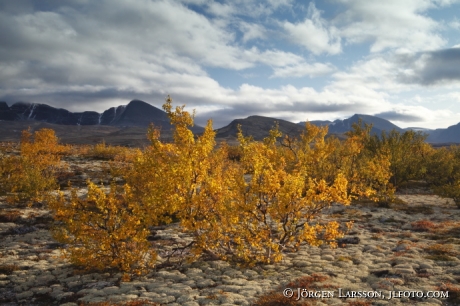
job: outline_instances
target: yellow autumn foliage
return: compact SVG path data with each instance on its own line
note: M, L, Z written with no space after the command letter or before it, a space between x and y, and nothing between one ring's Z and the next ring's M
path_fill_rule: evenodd
M434 151L430 155L426 164L426 180L432 187L434 192L441 197L452 198L459 209L460 207L460 146L456 145L457 146L451 146L447 148L441 148Z
M126 184L120 191L113 186L108 193L90 183L86 200L79 198L74 190L69 200L62 195L50 204L56 219L63 225L56 232L57 239L70 245L67 254L71 261L78 265L100 269L109 267L128 272L142 272L153 265L155 256L146 239L149 227L179 221L181 230L192 235L191 258L206 256L248 264L279 262L284 251L295 251L305 244L315 246L325 243L335 246L336 242L353 224L322 220L322 212L334 203L348 205L354 197L376 197L387 186L389 175L388 157L384 153L374 154L364 148L369 131L356 129L343 143L333 138L326 139L327 129L308 124L299 139L283 137L276 124L262 143L244 137L240 129L238 136L239 147L231 147L224 143L216 147L215 134L210 120L201 135L195 136L190 129L194 121L194 115L184 110L184 106L174 107L169 96L163 106L174 127L173 143L164 143L160 137L160 130L152 126L147 134L151 145L143 150L132 150L128 159L124 159L123 173Z
M26 200L30 203L42 200L47 192L56 188L56 184L55 173L58 168L61 154L65 153L67 148L59 144L53 129L41 129L32 134L29 129L22 132L20 148L20 155L3 156L0 160L0 176L1 180L0 187L1 192L9 195L9 200L12 201Z
M239 135L241 158L239 162L228 159L228 146L224 144L215 149L215 133L209 120L203 134L195 138L189 127L193 124L193 117L181 107L172 108L172 101L169 97L163 106L175 127L173 144L164 144L159 140L159 130L151 130L150 137L152 144L134 163L133 169L126 178L138 202L144 208L151 224L171 221L171 215L180 220L183 230L194 235L193 253L197 256L204 254L223 259L230 259L247 263L280 261L284 249L297 249L302 244L318 245L324 242L334 244L335 238L344 235L335 222L319 223L315 218L333 202L348 204L347 179L340 173L330 182L312 177L306 160L319 160L332 154L334 148L323 145L325 132L311 127L306 133L316 145L313 149L301 150L311 143L305 143L296 149L282 147L276 144L276 138L282 135L275 127L269 137L262 142L256 142ZM293 166L292 149L299 157Z
M59 242L69 244L69 248L64 251L65 256L74 264L83 268L99 270L114 269L128 273L140 274L153 267L156 259L156 253L151 249L147 239L149 232L144 218L145 213L139 205L133 200L129 186L121 188L111 184L109 192L88 181L88 192L86 198L79 197L75 188L71 192L70 199L66 198L62 192L52 201L48 205L53 212L54 218L61 226L55 227L54 236Z

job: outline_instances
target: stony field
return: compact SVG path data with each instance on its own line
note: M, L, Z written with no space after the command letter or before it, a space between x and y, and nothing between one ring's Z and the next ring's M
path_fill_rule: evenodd
M48 231L53 224L49 212L43 207L12 206L2 199L0 203L0 305L130 305L176 305L293 305L296 298L299 305L460 305L460 210L448 199L439 198L420 186L398 192L398 202L385 207L370 203L355 203L347 207L339 205L332 207L323 215L323 219L355 220L355 226L339 244L338 248L303 246L298 253L286 253L282 262L275 265L264 265L247 268L220 261L202 259L193 263L181 262L181 253L172 251L191 240L178 229L177 224L152 229L151 242L158 248L161 259L156 269L130 282L120 282L120 275L115 273L88 273L76 271L70 264L60 257L62 245L55 242ZM84 193L84 183L87 178L108 183L107 161L67 157L62 160L69 174L62 180L69 180ZM283 292L292 297L283 301ZM374 296L365 298L364 294Z

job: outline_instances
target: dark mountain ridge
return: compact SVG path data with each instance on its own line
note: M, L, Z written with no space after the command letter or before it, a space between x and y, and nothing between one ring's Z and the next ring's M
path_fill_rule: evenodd
M351 117L343 120L338 119L332 122L328 120L320 120L308 121L313 124L320 126L328 126L328 135L332 134L341 137L345 133L351 129L353 123L358 123L361 118L363 123L372 124L371 134L381 135L382 132L387 132L395 130L401 133L410 130L419 131L428 134L427 142L441 144L445 145L451 143L460 143L460 122L456 125L451 126L446 129L440 129L432 130L420 127L403 129L385 119L370 115L356 114ZM258 116L251 116L244 119L238 119L234 120L228 125L217 130L217 137L223 137L236 136L237 130L236 128L237 124L241 124L245 135L250 134L256 139L262 139L268 135L268 131L273 127L275 121L279 121L280 129L283 134L298 135L304 130L305 122L300 122L296 124L300 129L293 127L291 122L284 120L274 118Z
M216 137L219 138L236 137L238 131L237 127L241 124L242 131L244 136L248 136L250 135L256 140L260 140L268 136L271 128L275 126L275 120L279 125L279 130L285 135L298 136L304 129L303 127L297 124L284 120L280 119L276 119L268 117L258 116L251 116L244 119L237 119L233 120L230 124L226 126L216 130Z
M322 126L327 125L329 128L329 133L342 134L350 130L354 123L358 123L361 118L363 123L372 124L372 128L371 133L380 135L382 131L387 131L396 130L403 133L403 129L402 129L389 121L375 116L359 114L356 114L351 117L347 119L342 120L338 119L332 122L330 121L324 121L320 120L312 121L310 123ZM306 123L304 122L300 122L297 124L303 125Z
M57 108L44 104L21 102L17 102L10 106L6 102L0 101L0 121L19 121L26 122L31 121L62 125L93 126L142 127L146 127L151 123L159 127L164 131L170 131L171 127L167 113L143 101L133 100L127 104L109 108L101 113L93 111L73 112L61 108ZM460 123L444 129L431 130L418 127L403 129L387 120L371 115L356 114L351 117L343 120L336 120L332 122L327 120L320 120L310 121L310 123L321 126L327 125L329 129L329 134L341 135L350 130L353 123L357 123L360 119L365 123L373 125L371 133L379 135L384 131L396 130L402 133L408 130L421 131L428 134L427 141L431 143L460 143ZM253 115L243 119L235 119L228 125L216 130L216 138L235 138L237 134L237 125L241 124L244 135L252 135L257 141L267 136L269 131L277 120L281 132L285 135L298 136L304 129L305 122L293 123L285 120ZM192 131L200 134L204 129L200 126L193 126Z
M427 132L429 135L427 139L428 142L437 143L460 143L460 123L458 123L458 124L447 127L449 128L443 129L439 129L431 130Z
M57 108L44 104L21 102L15 102L10 108L6 102L0 102L0 120L9 121L36 121L62 125L104 125L119 126L142 127L148 127L150 123L154 123L155 125L164 129L170 129L171 127L167 114L163 111L143 101L137 100L133 100L127 105L122 105L110 108L101 113L93 111L75 112L71 112L65 109ZM203 131L203 127L195 126L191 129L198 133Z

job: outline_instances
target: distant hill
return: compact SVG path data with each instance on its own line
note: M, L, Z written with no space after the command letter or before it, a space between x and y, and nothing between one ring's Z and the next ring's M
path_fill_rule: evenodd
M403 129L385 119L369 115L356 114L349 118L342 120L336 120L332 122L325 120L310 121L312 123L318 125L329 125L329 133L342 134L350 130L353 123L357 123L362 118L363 123L372 124L373 126L371 133L379 135L384 131L396 130L402 133L411 130L418 132L419 131L428 134L427 140L426 141L430 143L444 144L455 143L460 143L460 123L449 127L446 129L438 129L434 130L421 127L411 127ZM298 124L303 126L306 122L299 122Z
M10 106L5 102L0 101L0 121L9 122L39 123L47 123L55 125L94 126L111 126L123 128L128 127L148 127L151 122L162 129L162 133L170 134L172 128L166 113L162 110L140 100L132 100L128 104L110 108L101 113L93 111L77 112L71 112L65 109L57 108L44 104L21 102L17 102ZM309 122L319 126L328 126L329 134L343 139L345 133L351 129L353 123L357 123L360 119L365 123L373 125L371 133L379 135L384 131L396 130L402 133L408 130L420 131L429 134L427 141L434 144L460 143L460 123L444 129L429 130L422 127L401 128L387 120L371 115L356 114L347 119L331 121L327 120L315 120ZM257 141L267 137L269 131L277 120L281 132L285 135L298 136L305 129L305 122L293 123L285 120L259 116L250 116L244 119L235 119L228 125L216 130L216 138L236 138L238 124L241 124L244 135L252 135ZM193 126L192 131L198 134L203 132L204 128L200 126ZM122 133L118 129L116 133Z
M427 141L433 143L460 143L460 123L457 124L449 127L445 129L440 129L432 130L428 132L429 134Z
M329 133L342 134L350 130L353 123L357 123L362 118L363 123L372 124L373 126L371 133L379 135L384 131L388 131L395 130L401 133L410 130L419 131L428 134L427 140L426 141L430 143L460 143L460 123L449 127L445 129L439 129L433 130L420 127L412 127L403 129L385 119L369 115L356 114L349 118L344 120L336 120L333 122L328 124L329 128ZM327 124L328 121L317 121L318 125Z
M77 112L71 112L65 109L57 108L44 104L21 102L17 102L9 107L6 102L0 102L0 120L9 121L37 121L60 125L79 125L83 126L90 125L104 125L134 127L148 127L151 122L165 130L170 130L171 128L167 114L163 111L143 101L137 100L133 100L128 104L110 108L102 113L98 113L93 111ZM191 129L196 133L200 133L204 131L204 127L195 126Z
M238 119L234 120L228 125L217 130L217 137L226 138L224 137L236 136L237 130L237 125L241 124L244 135L252 135L256 140L260 140L267 136L269 131L273 126L275 121L279 121L280 130L282 133L294 136L298 136L305 129L305 122L300 122L295 124L285 120L259 116L251 116L244 119ZM396 130L402 133L404 130L387 120L377 117L369 115L356 114L347 119L331 121L325 120L319 120L309 121L309 123L319 126L328 126L328 135L334 135L343 139L345 133L351 129L353 123L358 123L361 118L363 123L372 124L372 129L370 133L380 135L384 131Z
M333 121L325 120L318 120L308 121L312 124L319 126L328 126L329 135L334 135L342 138L344 133L352 129L351 128L353 123L358 123L360 118L363 123L372 124L371 134L381 135L382 131L388 131L395 130L401 133L410 130L419 131L428 134L427 142L435 144L440 144L445 145L451 143L460 143L460 123L456 125L451 126L446 129L439 129L433 130L421 127L401 128L387 120L371 115L356 114L351 117L343 120L337 120ZM225 135L224 131L235 129L230 127L241 120L246 123L246 133L260 135L259 138L263 138L262 135L268 135L269 126L264 127L268 129L266 133L262 132L263 127L259 124L252 124L248 122L252 118L261 117L259 116L251 116L247 118L235 120L229 125L219 130L220 135ZM305 122L300 122L296 125L303 127L305 126ZM278 119L270 118L272 122ZM289 121L279 120L285 123ZM251 130L255 127L254 132ZM289 128L293 131L296 129Z
M396 130L403 133L403 130L389 121L381 118L369 115L356 114L351 117L347 119L343 120L336 120L329 125L329 133L335 133L340 134L350 131L353 123L358 123L360 118L363 123L372 124L372 129L370 133L380 135L382 131L387 131Z
M171 127L169 118L165 112L145 102L138 100L133 100L127 105L109 109L104 112L101 117L101 122L103 123L107 122L108 125L125 126L148 126L152 121L157 125L170 128Z
M332 121L326 120L314 120L312 121L307 121L310 123L314 125L321 126L327 126L332 123ZM304 121L297 123L302 126L305 126L306 122Z
M269 131L275 124L277 121L279 125L279 130L285 135L298 136L305 129L299 125L285 120L272 118L268 117L258 116L251 116L244 119L237 119L233 120L230 124L226 126L216 130L216 137L219 138L236 137L238 131L237 127L239 123L242 127L243 135L246 136L251 135L256 140L261 140L269 135Z
M21 131L26 130L30 127L33 132L43 128L53 129L60 142L66 144L87 144L92 145L103 142L112 145L120 145L134 147L143 147L149 145L150 143L146 136L146 127L134 127L103 125L70 125L54 124L37 121L31 121L17 120L15 121L0 121L0 142L19 142L21 137ZM171 141L172 137L171 131L162 131L161 135L161 139L165 141Z
M353 123L358 123L360 118L363 123L372 124L373 128L372 127L371 133L380 135L382 131L390 131L394 129L400 132L403 132L403 130L389 121L372 115L355 114L351 117L347 119L341 120L338 119L334 121L324 120L320 120L308 121L311 123L320 126L329 126L329 133L334 134L342 134L350 130ZM297 124L304 126L306 122L300 122Z

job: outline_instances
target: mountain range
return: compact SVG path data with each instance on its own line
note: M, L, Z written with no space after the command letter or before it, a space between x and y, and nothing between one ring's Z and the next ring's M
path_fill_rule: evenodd
M81 126L110 126L119 128L138 127L147 127L151 123L166 131L171 131L168 115L162 110L140 100L133 100L127 104L110 108L101 113L92 111L76 112L71 112L65 109L57 108L44 104L17 102L10 106L5 102L0 102L0 121L29 122L38 122L56 125ZM460 143L460 123L444 129L433 130L421 128L410 128L402 129L389 121L375 116L359 114L355 114L350 118L332 121L324 120L310 121L310 123L321 126L328 126L329 134L340 136L351 129L352 123L356 123L361 119L364 123L373 124L371 132L380 135L382 131L388 131L395 130L401 132L408 130L422 131L428 134L427 141L431 143ZM237 131L237 126L241 124L244 135L251 135L257 140L262 139L268 135L268 131L273 127L275 120L279 125L279 130L284 134L295 136L300 134L304 128L305 122L293 123L285 120L253 115L243 119L235 119L226 126L216 130L216 138L235 138ZM204 129L200 126L195 126L191 129L195 133L201 133Z

